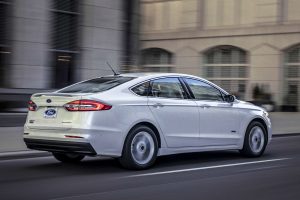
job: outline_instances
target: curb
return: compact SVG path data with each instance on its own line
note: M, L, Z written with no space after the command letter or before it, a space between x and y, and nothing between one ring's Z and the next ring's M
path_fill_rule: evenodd
M274 138L285 137L289 137L300 136L300 133L285 133L281 134L273 134L272 137Z
M26 151L20 151L8 152L0 153L0 160L11 160L16 159L29 158L42 157L46 157L51 156L51 153L48 152L38 151L24 150Z

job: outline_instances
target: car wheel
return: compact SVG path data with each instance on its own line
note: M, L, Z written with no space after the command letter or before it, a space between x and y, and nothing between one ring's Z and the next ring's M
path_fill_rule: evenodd
M246 131L243 148L243 149L239 151L244 155L248 157L257 157L261 156L264 152L266 147L267 141L267 133L264 127L260 122L255 121L251 123L250 124Z
M146 169L153 165L156 159L158 150L158 144L156 136L153 130L150 128L146 126L138 126L130 131L125 141L125 143L123 149L122 155L119 159L120 164L124 167L128 169Z
M82 155L75 154L69 153L58 153L54 152L52 153L55 158L59 161L67 163L74 163L79 162L86 156Z

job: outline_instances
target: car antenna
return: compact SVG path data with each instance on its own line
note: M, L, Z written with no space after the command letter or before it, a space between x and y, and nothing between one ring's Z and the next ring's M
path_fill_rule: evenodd
M109 62L106 62L106 63L112 71L114 74L114 76L121 75L118 73L116 73L112 66L111 66Z

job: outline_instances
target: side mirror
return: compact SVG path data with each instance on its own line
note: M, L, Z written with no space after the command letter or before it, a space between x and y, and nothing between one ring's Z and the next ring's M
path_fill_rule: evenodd
M228 94L230 95L225 95L224 97L226 102L231 103L235 101L236 97L234 95Z

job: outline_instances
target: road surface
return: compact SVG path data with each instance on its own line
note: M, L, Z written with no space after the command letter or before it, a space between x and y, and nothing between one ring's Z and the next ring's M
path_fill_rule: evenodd
M235 151L185 154L159 158L156 165L151 169L143 171L130 171L120 168L116 160L107 158L88 158L77 164L63 164L50 157L25 158L5 160L0 160L0 199L6 200L13 199L38 199L77 200L81 199L102 200L118 199L123 200L155 200L159 199L174 200L180 199L189 200L211 199L238 200L268 200L300 200L300 136L275 137L262 158L243 158Z

